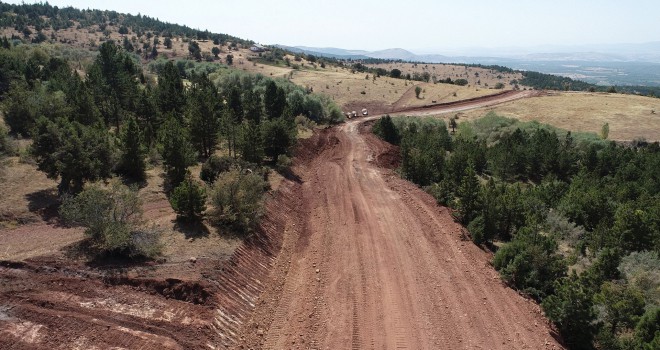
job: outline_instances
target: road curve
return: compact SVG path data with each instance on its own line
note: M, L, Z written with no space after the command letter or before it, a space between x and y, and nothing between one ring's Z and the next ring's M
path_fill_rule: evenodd
M384 114L397 115L403 114L409 116L428 116L443 113L459 112L479 108L487 107L496 105L520 99L542 96L546 92L534 90L509 90L498 93L464 100L452 102L436 104L419 107L413 107L396 110L387 113L374 115L366 118L362 118L359 120L368 120L378 118Z
M391 171L377 167L372 161L389 146L371 135L359 133L360 123L378 116L354 120L317 134L309 144L309 161L294 168L301 177L301 227L293 229L298 234L277 258L288 266L273 273L273 291L265 294L241 337L242 348L290 349L561 349L537 304L522 297L502 283L497 273L489 264L490 256L466 239L461 226L454 222L446 208L437 206L433 198ZM501 100L471 101L426 111L408 111L407 115L457 111L527 96L521 92L514 95L501 96Z

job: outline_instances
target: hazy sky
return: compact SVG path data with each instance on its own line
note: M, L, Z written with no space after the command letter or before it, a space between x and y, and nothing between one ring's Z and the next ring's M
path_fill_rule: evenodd
M166 21L233 35L262 43L373 50L399 47L419 52L443 52L459 48L478 47L490 48L621 43L639 43L660 40L660 0L553 0L549 1L507 0L436 1L430 0L396 1L382 0L230 0L201 1L161 0L115 0L109 1L85 0L50 0L50 5L105 9L135 14L140 13Z

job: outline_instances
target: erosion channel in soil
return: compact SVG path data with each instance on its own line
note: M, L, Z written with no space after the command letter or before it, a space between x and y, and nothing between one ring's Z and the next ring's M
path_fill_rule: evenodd
M453 221L447 209L437 205L431 196L394 174L397 150L370 134L363 118L317 132L312 138L302 141L291 173L275 195L269 199L262 228L243 244L228 261L197 262L200 277L193 280L132 278L128 273L109 274L84 265L73 265L58 257L42 257L20 262L0 262L0 349L103 349L107 348L144 349L250 348L272 349L561 349L538 305L505 286L489 263L491 256L468 241L464 229ZM472 101L407 111L408 115L458 111L531 96L525 91Z

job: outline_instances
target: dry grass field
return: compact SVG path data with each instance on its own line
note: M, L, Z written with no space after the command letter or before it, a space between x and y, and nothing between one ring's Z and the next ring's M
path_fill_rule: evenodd
M19 157L11 157L7 160L6 169L0 176L0 230L4 228L12 228L22 224L32 223L40 221L42 215L47 217L53 213L47 213L50 206L57 196L56 181L47 178L43 172L37 171L35 166L33 165L20 162Z
M359 110L364 107L370 108L374 112L388 112L394 109L427 105L435 103L444 103L492 94L498 91L494 90L447 84L437 84L418 82L414 82L382 76L373 80L373 75L365 73L352 73L349 68L331 67L324 68L292 70L291 80L298 85L312 88L314 92L330 96L344 111ZM416 97L414 90L418 84L423 90L419 98Z
M382 68L388 71L395 69L399 69L403 75L416 73L421 74L428 72L431 77L435 77L439 80L443 80L450 77L452 80L463 79L467 79L469 87L475 87L485 89L493 88L498 83L504 84L506 90L513 88L512 81L516 80L518 81L522 79L522 73L505 73L494 70L476 67L469 67L460 65L448 64L402 63L404 62L397 62L395 63L367 64L367 66L375 68ZM520 86L521 89L525 87Z
M616 140L632 140L642 138L648 141L660 141L660 99L640 96L618 94L596 93L564 92L558 93L554 92L545 96L519 100L502 104L497 106L473 110L461 114L460 120L472 120L483 116L491 111L503 116L510 117L525 121L535 120L568 130L599 133L604 123L609 123L609 139ZM444 114L444 118L450 117Z

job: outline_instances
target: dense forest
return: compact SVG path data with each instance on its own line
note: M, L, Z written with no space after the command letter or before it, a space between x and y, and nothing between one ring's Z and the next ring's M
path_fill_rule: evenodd
M540 302L548 318L554 322L565 341L573 349L658 349L660 341L660 144L639 142L631 146L623 146L600 139L594 135L574 134L536 123L522 123L491 114L473 123L452 123L454 135L450 134L445 123L439 120L383 117L373 127L374 132L388 142L399 145L402 159L399 171L403 177L423 187L442 204L453 208L456 219L466 226L474 242L496 251L493 264L507 284Z

